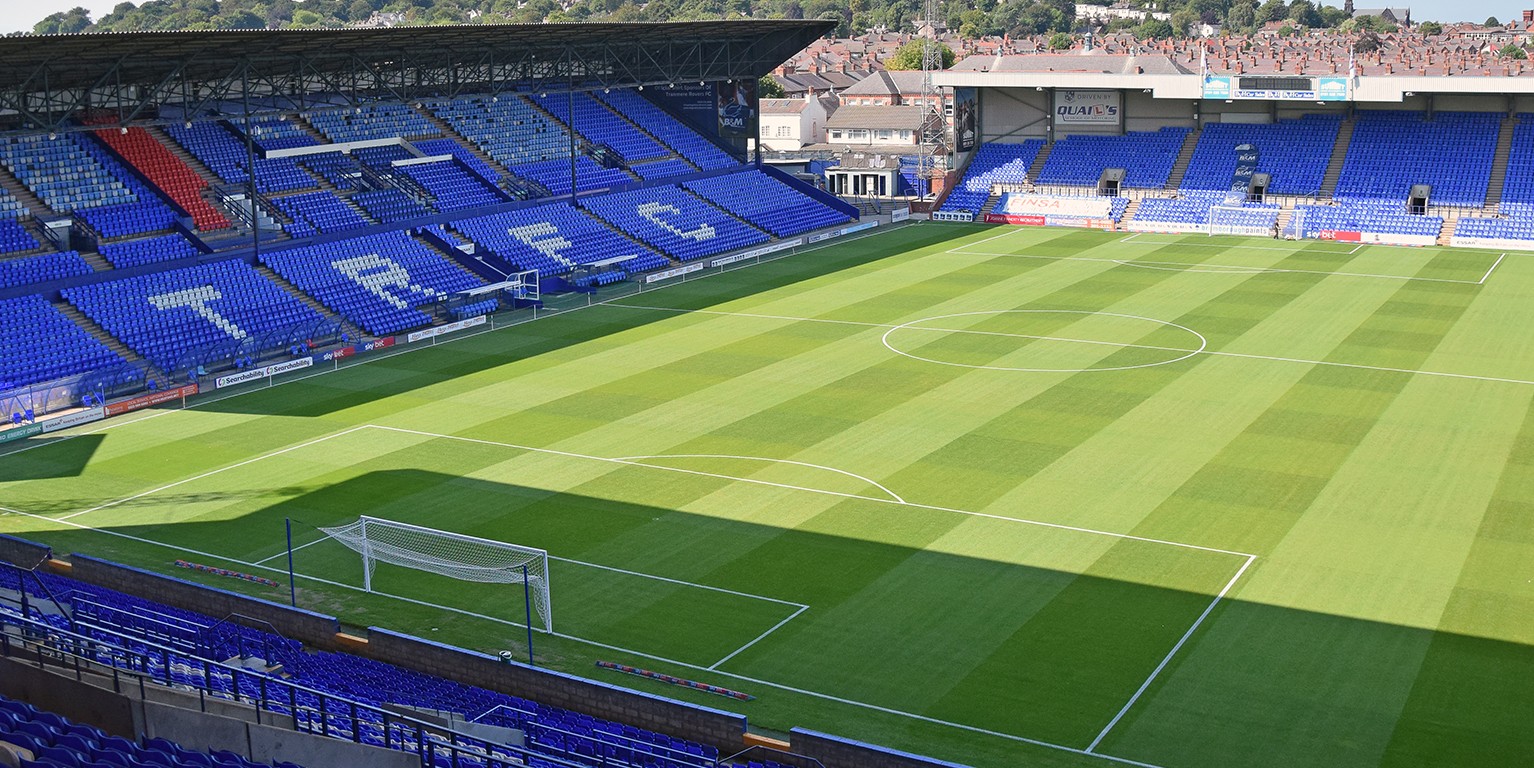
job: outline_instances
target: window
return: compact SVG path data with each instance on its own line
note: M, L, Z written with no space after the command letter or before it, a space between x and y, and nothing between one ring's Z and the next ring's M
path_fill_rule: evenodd
M777 132L776 134L778 138L788 138L791 133L790 127L786 125L781 125L777 127Z
M889 130L879 130L877 134L878 141L888 141L893 139L893 131Z
M835 139L839 139L843 138L843 132L838 129L834 129L830 131L830 138Z
M867 140L869 136L869 131L865 129L857 129L850 131L850 139L861 141Z
M912 136L912 131L908 130L901 130L900 133L900 138L903 140L911 140Z

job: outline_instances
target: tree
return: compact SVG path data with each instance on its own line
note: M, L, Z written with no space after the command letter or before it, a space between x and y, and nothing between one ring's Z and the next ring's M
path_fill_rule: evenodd
M1293 37L1297 32L1295 27L1288 24L1286 24L1279 28L1278 33L1279 37Z
M1227 12L1225 22L1226 26L1235 31L1248 34L1256 28L1256 7L1248 1L1234 3Z
M82 7L76 7L66 12L54 13L45 18L34 26L33 30L34 34L72 34L82 32L91 26L89 11Z
M1523 60L1528 58L1526 51L1522 48L1516 45L1509 43L1499 50L1499 56L1503 58Z
M1484 26L1489 27L1500 27L1501 23L1495 16L1491 16L1485 21Z
M1309 0L1295 0L1290 7L1288 18L1298 24L1310 28L1320 27L1321 19L1314 3Z
M1284 20L1288 14L1288 5L1282 0L1267 0L1258 9L1256 15L1257 23L1262 24L1269 22Z
M1442 34L1443 28L1440 23L1433 21L1428 21L1418 25L1418 32L1425 36L1434 36Z
M1349 19L1348 15L1342 8L1326 5L1319 5L1318 10L1321 21L1321 26L1328 28L1337 28Z
M1162 38L1170 38L1174 34L1172 25L1166 21L1155 19L1148 19L1135 27L1133 31L1135 37L1139 39Z
M884 63L887 70L918 70L923 68L924 46L928 44L936 46L940 57L942 70L953 66L955 59L955 54L949 47L940 42L919 38L910 41L901 46L893 56Z
M758 92L759 98L783 98L787 97L787 93L774 77L770 75L764 75L759 78Z
M1072 37L1068 34L1061 32L1053 34L1049 40L1049 48L1056 51L1069 49L1073 43Z

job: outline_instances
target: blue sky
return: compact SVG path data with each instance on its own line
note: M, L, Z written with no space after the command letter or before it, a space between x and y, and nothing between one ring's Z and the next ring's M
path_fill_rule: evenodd
M1464 21L1482 21L1492 14L1504 21L1519 17L1522 9L1534 0L1526 0L1522 5L1490 0L1428 0L1416 2L1402 2L1398 0L1394 4L1410 6L1415 20ZM0 33L31 29L35 23L48 15L81 5L91 11L93 20L108 12L122 0L0 0L0 8L7 12L0 14ZM1375 0L1354 0L1361 8L1376 5ZM1326 2L1331 6L1341 3Z

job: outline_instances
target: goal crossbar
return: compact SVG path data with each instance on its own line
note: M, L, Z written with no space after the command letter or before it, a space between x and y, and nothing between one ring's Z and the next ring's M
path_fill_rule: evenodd
M373 517L363 516L346 525L318 529L323 534L361 555L364 566L364 590L372 593L372 573L378 561L461 580L480 583L524 584L531 605L541 619L544 632L553 632L549 591L548 555L545 550Z

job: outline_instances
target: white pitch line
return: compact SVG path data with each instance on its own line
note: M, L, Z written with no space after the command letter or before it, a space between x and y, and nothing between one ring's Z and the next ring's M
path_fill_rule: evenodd
M361 425L299 444L293 445L275 452L252 458L238 463L213 470L146 491L63 516L55 519L62 521L67 521L73 518L112 507L217 474L269 458L320 443L364 429L367 425Z
M1496 268L1500 265L1507 254L1503 251L1492 265L1477 283L1478 284L1484 284L1485 282Z
M1519 385L1534 385L1534 380L1391 367L1212 350L1205 349L1196 354L1203 355L1344 368ZM723 315L794 321L827 323L880 328L896 328L898 324L838 320L823 318L809 318L697 309L687 309L621 304L612 304L608 306L645 310ZM1058 337L1038 337L990 332L929 328L925 330L948 330L955 333L1016 336L1022 338L1104 345L1158 351L1186 353L1186 348Z
M711 591L762 601L775 603L801 609L808 608L805 604L708 585L651 574L644 573L585 561L550 555L550 559L612 572Z
M1192 625L1183 635L1121 709L1091 743L1084 752L1091 753L1130 710L1159 675L1188 641L1255 560L1256 556L1251 556L1240 567L1233 577L1208 605Z
M940 512L1017 524L1028 525L1209 552L1246 558L1255 557L1249 553L1122 533L939 506L814 488L801 487L675 468L553 449L536 447L373 424L366 427L433 438L466 442L586 460L748 482L824 495Z
M793 460L751 456L715 454L659 454L657 455L646 455L618 457L622 461L640 462L656 459L697 458L749 460L770 463L795 465L827 471L856 479L878 488L896 501L905 502L902 497L882 484L859 474L829 466L807 462Z
M327 541L329 537L323 536L319 538L293 548L291 551L295 553L314 545ZM255 565L262 565L275 559L283 557L289 553L287 549L276 554L256 561Z
M742 652L750 648L773 633L777 630L808 610L808 606L803 606L789 616L758 636L706 668L710 671L717 671L717 668Z
M809 697L1012 741L1104 760L1137 768L1164 768L1158 765L1081 749L903 711L720 670L712 670L702 666L558 632L546 632L550 636L697 671L710 673ZM117 531L99 528L69 520L61 520L1 506L0 512L22 515L49 522L60 522L73 527L163 548L277 573L286 574L285 570L135 536ZM384 592L368 592L360 587L295 572L294 577L326 585L453 613L521 629L525 624L452 607Z

